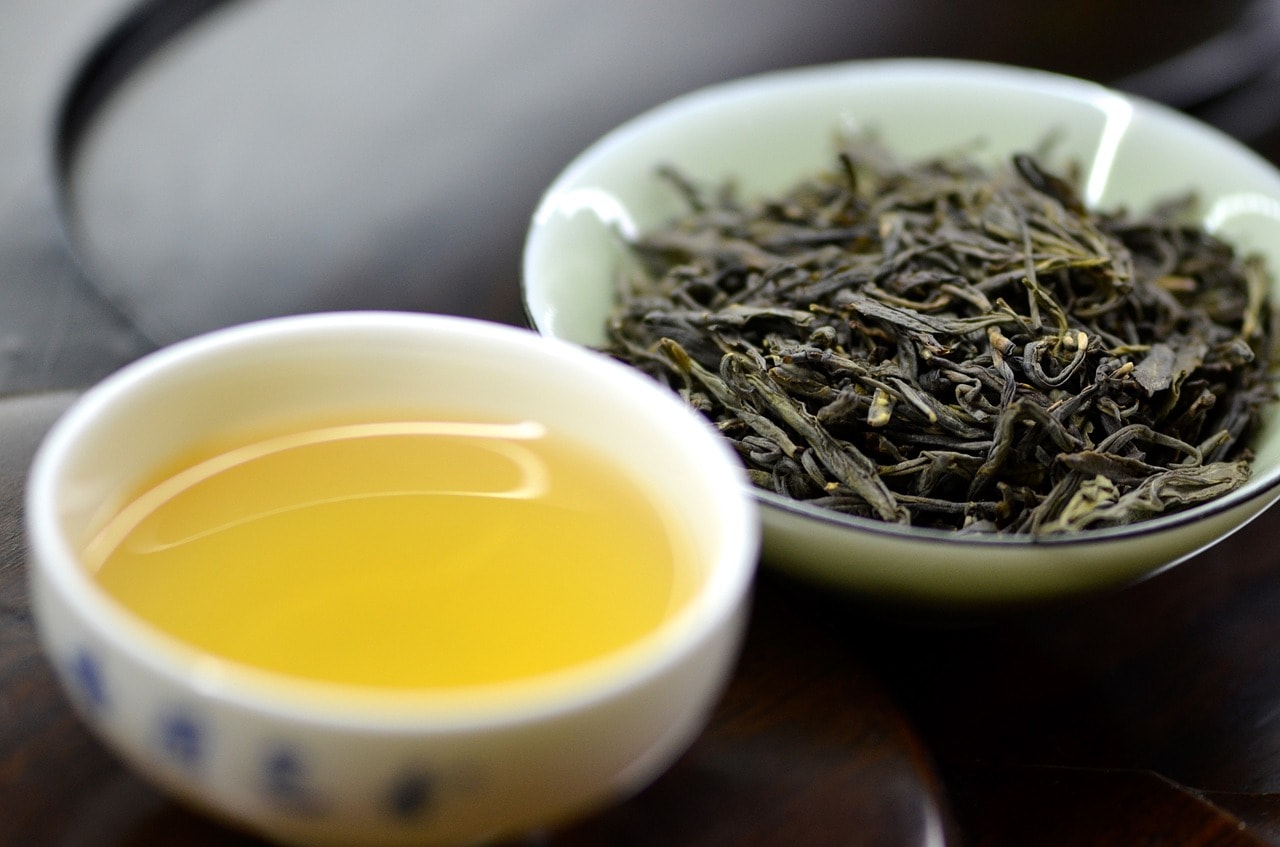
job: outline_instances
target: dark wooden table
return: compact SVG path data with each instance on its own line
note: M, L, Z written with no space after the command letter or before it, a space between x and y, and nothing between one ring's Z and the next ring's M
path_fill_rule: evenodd
M135 8L129 1L31 0L0 11L0 845L44 847L230 846L259 842L183 809L125 770L73 717L34 641L24 585L21 495L28 459L48 425L85 386L152 347L212 327L283 311L371 306L421 309L520 322L517 282L520 237L539 190L578 149L627 116L691 87L760 69L869 55L940 53L1039 64L1153 93L1218 123L1274 158L1279 155L1275 3L1084 3L1056 4L885 2L850 3L740 4L452 4L232 3L181 29L196 4L166 0L91 59L93 49ZM708 730L668 773L639 795L558 832L529 834L520 844L611 845L1237 845L1280 843L1280 516L1275 510L1214 549L1141 585L976 622L922 622L764 572L743 660ZM1091 35L1092 53L1067 49Z

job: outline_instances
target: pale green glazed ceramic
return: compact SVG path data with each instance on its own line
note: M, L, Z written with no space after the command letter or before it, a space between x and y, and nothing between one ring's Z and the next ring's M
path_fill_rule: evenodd
M735 178L747 194L779 190L830 163L838 131L873 129L904 159L961 147L991 161L1038 146L1051 134L1057 138L1054 155L1082 166L1084 199L1094 207L1144 209L1153 201L1194 189L1203 201L1204 225L1246 251L1262 251L1273 268L1280 268L1280 172L1235 140L1167 108L1076 79L1018 68L945 60L875 60L785 71L711 87L669 102L621 126L580 155L550 186L534 215L524 254L523 281L526 311L535 330L588 346L599 344L624 250L618 236L642 230L680 211L679 199L653 175L656 164L671 163L699 179ZM1225 537L1273 503L1280 491L1280 432L1272 420L1259 438L1253 478L1243 490L1196 509L1118 529L1087 532L1052 540L960 537L950 533L910 530L819 511L761 492L766 564L882 601L946 608L996 607L1122 585L1177 563Z

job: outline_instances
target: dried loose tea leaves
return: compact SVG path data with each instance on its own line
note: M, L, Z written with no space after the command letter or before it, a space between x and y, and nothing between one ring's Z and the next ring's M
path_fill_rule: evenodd
M705 187L667 167L659 172L687 202L688 214L632 242L640 270L622 279L618 308L609 325L608 351L677 389L733 442L757 486L822 507L892 522L960 530L1044 534L1124 524L1203 502L1240 487L1249 477L1249 438L1274 395L1270 371L1274 358L1269 277L1259 257L1241 255L1193 222L1191 197L1166 202L1144 217L1086 210L1070 176L1054 174L1031 155L1018 154L1002 167L985 168L963 155L898 163L871 138L843 139L833 167L772 198L744 201L731 185Z

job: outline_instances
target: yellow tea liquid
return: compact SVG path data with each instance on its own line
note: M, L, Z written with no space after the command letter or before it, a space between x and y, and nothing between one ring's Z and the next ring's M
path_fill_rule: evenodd
M127 504L89 545L85 560L107 591L137 614L186 642L225 659L293 676L360 686L415 688L460 687L526 678L575 665L627 645L654 629L689 598L697 580L686 546L645 491L598 457L532 423L389 422L326 427L269 438L192 463L148 488Z

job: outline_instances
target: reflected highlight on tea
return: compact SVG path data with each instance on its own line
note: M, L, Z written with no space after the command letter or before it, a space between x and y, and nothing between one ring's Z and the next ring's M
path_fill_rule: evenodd
M195 454L137 494L95 537L84 552L87 565L110 594L158 628L223 659L297 677L356 686L438 689L482 685L530 678L590 661L639 639L677 611L695 590L696 577L687 544L655 499L608 462L536 422L387 421L310 428L276 435L209 455Z

